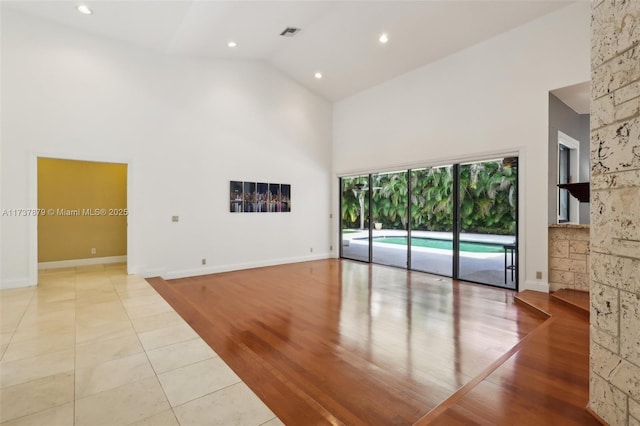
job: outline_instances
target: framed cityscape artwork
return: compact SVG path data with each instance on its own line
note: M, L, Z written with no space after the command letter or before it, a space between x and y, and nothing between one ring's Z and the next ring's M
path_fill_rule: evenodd
M230 213L259 213L282 212L291 212L291 185L287 184L279 184L260 182L230 181Z

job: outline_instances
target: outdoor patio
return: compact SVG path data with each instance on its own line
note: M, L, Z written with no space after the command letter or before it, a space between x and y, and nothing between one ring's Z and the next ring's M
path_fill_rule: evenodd
M503 251L496 253L477 253L465 251L460 251L460 279L515 289L517 272L507 271L505 283L505 256L509 256L506 264L511 265L511 256ZM413 245L411 251L411 269L446 276L452 276L453 251L447 249L419 247ZM376 237L407 237L407 232L403 230L383 230L373 230L373 263L405 268L407 267L407 245L393 244L376 241ZM350 259L368 261L369 251L368 231L349 231L342 234L342 257ZM499 235L461 233L461 241L487 243L499 246L514 244L516 237ZM412 231L412 238L425 238L452 241L452 233L442 232Z

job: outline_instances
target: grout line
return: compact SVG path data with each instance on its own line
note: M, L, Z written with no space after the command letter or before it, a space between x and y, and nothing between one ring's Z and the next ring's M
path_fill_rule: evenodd
M138 331L136 331L127 309L124 305L123 300L114 283L111 276L108 275L105 270L101 272L109 282L117 296L121 306L123 309L139 343L143 351L136 354L144 353L146 358L154 373L155 377L159 384L169 408L168 410L164 410L146 417L142 420L161 413L161 412L170 410L176 421L178 423L177 417L173 411L173 410L156 372L148 356L147 351L140 340ZM107 392L113 389L108 389L97 393L83 397L82 399L89 398L104 392ZM142 379L123 384L122 386L148 379L149 378L142 378ZM74 426L75 424L75 387L74 389ZM121 337L115 337L111 339L101 340L105 341L113 340ZM152 288L152 287L145 281L146 285ZM89 345L90 342L84 343ZM118 357L113 359L119 359Z
M67 404L71 403L74 407L73 401L70 401L66 402L49 407L42 409L38 411L23 415L14 418L8 419L0 423L3 425L10 422L15 422L21 419L25 419L25 418L39 414L45 411L60 407Z
M246 383L243 382L238 375L239 381L207 393L196 397L190 400L181 403L175 406L171 406L171 403L170 405L172 409L177 408L190 403L201 398L214 394L223 390L239 384L243 384L248 388L251 390ZM266 406L262 400L260 401Z
M635 48L640 47L640 42L636 41L629 46L622 50L621 51L615 50L615 54L607 59L601 62L596 66L592 69L598 69L605 65L610 63L614 61L631 50ZM607 94L611 93L612 92L607 92ZM595 99L599 99L601 97L599 97ZM634 82L636 81L635 79ZM624 87L627 85L623 86Z
M175 406L173 406L169 400L164 387L159 378L160 375L186 367L190 366L203 361L216 358L223 359L211 348L214 355L209 358L197 361L160 373L159 374L150 359L148 353L151 351L168 347L174 345L188 342L190 341L199 339L204 341L197 332L195 337L182 341L172 343L148 350L144 346L140 340L138 332L134 329L137 338L141 345L149 363L159 383L166 400L175 419L179 424L179 421L174 409L181 406L189 403L206 396L213 394L222 390L241 383L246 385L242 379L238 376L239 381L216 390L199 396ZM156 329L146 331L141 333L182 325L187 325L195 332L191 326L183 319L183 324L171 324L165 327L160 327ZM148 287L153 289L157 295L164 299L160 293L149 283L145 280ZM177 313L173 307L169 304L173 312ZM129 317L129 314L125 306L127 317ZM118 292L118 296L122 302L122 298ZM129 320L132 322L130 317Z
M278 416L274 416L274 417L264 422L257 426L262 426L278 418L276 417Z
M264 365L266 370L280 379L283 384L296 395L316 408L330 424L337 425L343 424L339 419L330 412L322 403L311 396L288 379L285 374L273 368L263 359L259 357L243 343L235 342L239 348L247 349L249 354L256 362ZM168 293L174 294L180 301L188 305L190 309L200 315L208 322L211 323L202 312L199 307L193 304L189 299L184 297L175 289L170 287L170 282L159 277L158 278L163 284L154 284L146 280L172 307L175 310L174 304L170 303L165 294ZM218 354L210 343L203 338L203 340L230 369L240 378L240 382L245 384L254 395L272 412L277 415L273 409L249 386L238 371L234 370L224 358ZM194 329L198 335L202 338L198 331ZM162 287L163 292L158 291Z
M5 349L0 356L0 363L3 359L4 355L8 349L14 338L15 334L19 328L23 321L26 313L33 302L33 300L37 292L37 284L27 302L24 309L15 327L12 332L8 342L7 343Z
M149 357L148 352L142 342L140 338L140 333L136 330L128 310L124 305L122 297L111 280L111 278L108 278L115 291L117 295L134 332L137 339L150 366L161 389L167 404L177 422L179 422L175 413L173 410L173 407L169 400L158 374L154 366ZM145 279L144 281L148 287L153 288Z
M0 360L2 360L12 341L15 334L22 323L27 312L32 305L38 291L39 284L36 284L28 301L26 304L18 323L14 329L5 349L1 355L0 353ZM49 407L45 408L41 410L6 420L6 422L13 422L23 418L35 415L45 411L71 403L74 414L74 423L75 421L75 398L71 401L69 401ZM42 377L35 378L28 381L1 388L4 390L10 389L12 387L19 386L49 377L67 373L66 371ZM46 355L46 354L35 355L31 357L21 358L10 362L14 362L35 357L37 356ZM75 391L75 357L74 360L74 369L70 371L74 374L74 393ZM74 344L75 342L75 312L74 314ZM54 353L61 352L69 349L53 352ZM29 339L27 340L38 340L36 339ZM75 356L75 348L74 350L74 358ZM75 289L74 291L74 298L75 296ZM74 311L75 309L75 302L74 304Z

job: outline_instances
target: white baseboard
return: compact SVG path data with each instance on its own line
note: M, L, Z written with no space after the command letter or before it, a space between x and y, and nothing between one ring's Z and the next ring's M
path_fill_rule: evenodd
M128 272L133 275L138 275L144 278L161 277L166 275L166 269L162 268L163 269L150 269L138 268L132 267Z
M35 286L38 284L33 282L28 278L19 278L21 279L0 280L0 289L4 290L5 289L21 288Z
M70 267L104 264L127 262L127 255L123 256L116 256L95 258L77 259L61 261L45 262L38 263L38 269L52 269Z
M324 253L311 256L305 256L293 258L287 258L237 264L217 266L210 266L201 268L197 268L185 270L169 271L162 275L162 279L176 279L195 276L211 274L225 272L277 265L295 263L314 260L318 260L331 258L331 253Z
M531 290L545 293L549 293L549 285L547 282L541 281L534 281L528 280L521 284L519 288L519 291Z

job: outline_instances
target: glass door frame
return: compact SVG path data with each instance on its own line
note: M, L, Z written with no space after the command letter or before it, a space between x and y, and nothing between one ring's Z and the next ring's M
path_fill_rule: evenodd
M495 157L482 160L471 160L460 162L454 164L454 224L453 249L454 251L453 274L452 278L458 280L505 289L519 291L519 225L520 221L519 198L520 189L519 182L520 171L519 168L519 156L515 154L510 155L499 155ZM490 162L497 157L502 157L503 165L505 165L505 160L509 159L510 167L516 168L514 187L516 188L514 199L515 216L514 239L515 248L513 252L513 262L510 266L515 271L514 280L515 289L505 285L493 284L464 278L460 276L460 248L462 228L462 214L460 214L460 205L461 201L460 194L461 169L460 166L475 163ZM505 266L507 266L506 259L509 254L505 248ZM510 269L505 268L505 276Z
M410 167L400 172L407 172L407 188L408 192L407 203L407 237L406 270L420 272L449 277L455 280L461 280L460 275L460 236L462 229L460 210L460 165L469 163L472 159L467 161L457 161L452 164L453 180L452 196L453 200L453 207L452 253L453 257L451 275L443 275L432 272L426 272L412 269L411 245L412 241L411 198L412 189L411 178L412 171L416 169ZM342 209L343 179L350 176L339 177L339 191L340 195L339 204L339 257L351 260L373 263L373 183L373 176L375 172L367 173L368 191L368 260L362 260L345 258L343 254L343 226ZM520 179L519 158L518 154L499 154L483 161L487 161L502 157L503 160L508 158L515 163L516 170L515 179L515 228L514 233L515 243L514 261L515 269L514 290L519 291L519 244L520 207L519 203ZM501 285L463 279L463 281L505 289L511 288ZM426 167L439 167L431 165ZM353 176L365 176L363 174ZM480 162L484 160L474 160Z
M452 191L453 201L453 244L452 249L453 253L452 276L453 279L459 280L460 264L460 235L462 231L460 209L460 163L453 163L453 187Z
M343 206L344 180L346 178L353 178L365 176L365 174L354 175L350 176L339 177L339 212L338 216L339 220L339 258L368 263L372 263L373 255L373 251L372 247L373 241L372 222L372 193L371 189L373 184L372 173L368 173L367 175L367 217L368 221L364 219L363 223L368 223L368 255L367 253L368 260L363 260L346 257L344 255L343 224L342 210ZM360 215L364 214L360 211Z

